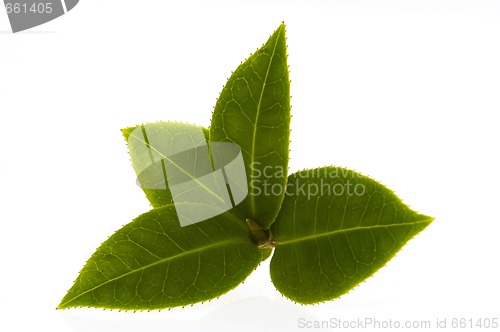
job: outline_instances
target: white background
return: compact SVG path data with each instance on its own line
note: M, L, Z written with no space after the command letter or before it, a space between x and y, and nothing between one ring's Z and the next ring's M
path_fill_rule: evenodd
M496 1L170 1L83 0L62 18L22 33L12 34L5 11L0 7L0 327L2 331L297 331L299 319L315 320L371 318L402 321L446 319L450 331L452 318L500 318L499 284L500 184L499 176L500 46L500 3ZM225 81L240 62L262 45L283 20L287 25L293 111L290 171L331 164L355 169L386 184L415 210L434 216L436 221L407 245L386 267L340 299L314 306L299 306L281 297L270 281L267 261L237 289L209 303L167 311L131 313L93 309L54 310L89 256L115 230L150 208L136 183L120 128L145 122L175 120L209 126L213 105Z

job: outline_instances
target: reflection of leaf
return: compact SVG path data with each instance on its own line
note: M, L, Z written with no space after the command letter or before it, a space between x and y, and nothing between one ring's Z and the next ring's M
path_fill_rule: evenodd
M405 243L431 223L433 218L417 213L404 204L393 192L377 182L359 174L342 168L325 167L296 173L289 177L287 195L272 230L276 243L276 248L271 263L271 277L274 284L283 295L299 303L315 303L333 299L347 292L387 263L400 249Z
M210 130L210 141L226 141L236 143L242 150L245 163L249 188L249 194L239 207L245 217L254 219L265 229L269 228L276 216L283 198L285 185L288 160L290 111L290 92L286 49L285 26L283 23L269 39L266 44L252 55L234 71L221 93L214 110ZM269 188L274 188L274 194L265 194L265 190L269 191Z
M199 126L181 123L167 122L159 122L122 129L122 132L128 144L131 161L134 168L140 185L150 203L154 208L173 203L171 192L169 188L164 161L157 158L152 157L149 150L144 148L145 146L144 136L138 135L145 133L145 126L147 126L149 135L158 135L163 138L168 137L162 141L166 144L186 145L186 139L193 136L191 135L202 129L204 136L204 143L207 144L209 132L206 128ZM175 131L185 132L185 137L174 137L168 133ZM195 152L205 152L202 150L193 150L192 158L196 159ZM192 142L193 144L200 145L201 142ZM129 137L132 133L132 138Z
M246 225L227 212L207 221L180 228L174 207L169 204L141 215L118 231L100 246L84 267L74 285L59 305L59 309L82 306L136 310L168 308L190 304L211 299L227 292L237 286L252 272L262 259L261 251L250 241ZM203 209L203 206L192 205L192 209Z

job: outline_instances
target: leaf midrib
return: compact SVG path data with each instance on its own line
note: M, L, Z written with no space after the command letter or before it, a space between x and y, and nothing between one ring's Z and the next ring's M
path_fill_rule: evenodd
M284 245L293 244L299 242L303 242L317 239L322 237L326 237L338 234L345 233L362 230L368 230L393 227L415 225L422 224L427 223L425 224L430 224L434 218L430 218L424 220L407 223L402 223L382 225L366 226L336 230L333 231L310 235L294 239L288 240L283 241L275 240L276 246L280 246Z
M107 284L119 279L127 276L147 269L154 266L159 265L178 258L191 254L194 254L206 250L219 247L222 247L228 244L232 244L245 243L244 241L238 241L233 238L226 241L212 243L206 246L200 247L193 250L185 251L179 254L162 259L158 261L136 269L134 269L128 272L107 280L104 282L94 287L80 293L78 295L59 305L59 308L66 308L66 305L70 303L80 297L101 287Z
M276 50L277 45L280 39L279 36L276 39L268 66L267 68L265 77L263 81L262 88L260 94L258 103L253 131L252 144L251 153L250 157L251 161L250 165L254 165L255 159L256 135L261 108L261 104L270 70L274 57ZM255 195L252 194L250 199L251 203L252 210L255 214L256 211L255 202ZM251 174L252 181L253 181L253 171ZM284 27L280 26L280 30ZM249 183L252 183L250 180ZM280 33L281 35L281 30Z
M206 186L202 183L201 183L199 179L195 177L191 174L187 172L181 167L171 159L166 156L153 146L149 144L148 139L147 141L147 137L144 132L143 134L145 138L144 140L137 136L132 136L135 138L142 143L143 143L148 147L149 151L153 151L157 153L161 158L168 161L173 165L176 167L183 173L190 178L195 182L202 188L204 188L208 193L212 195L222 203L225 203L225 200L216 193L211 190ZM165 173L164 172L164 179L167 184L168 180L169 179L165 178Z

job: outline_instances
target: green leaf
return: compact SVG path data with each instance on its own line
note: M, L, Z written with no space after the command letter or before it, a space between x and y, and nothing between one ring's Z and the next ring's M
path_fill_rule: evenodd
M187 305L212 299L225 293L237 286L255 269L262 259L262 252L250 241L245 223L234 219L233 215L226 212L206 221L184 227L180 227L174 205L166 205L141 215L118 231L102 244L87 262L76 281L58 307L60 309L83 306L131 310L145 310L169 308ZM192 209L204 209L202 205L192 204Z
M231 76L222 91L214 109L210 130L210 140L216 142L233 142L241 148L246 169L248 182L248 196L238 207L244 218L251 218L259 223L264 229L268 229L275 219L284 196L284 189L286 184L289 147L290 105L290 91L286 49L285 26L283 23L269 39L266 44L259 49L237 68Z
M308 304L330 300L346 293L386 264L400 249L408 241L432 222L433 218L417 213L404 204L393 192L374 180L353 171L336 167L325 167L298 172L289 177L286 196L279 214L271 229L274 236L276 248L270 265L272 281L278 290L285 296L299 303Z
M150 139L155 142L161 142L161 145L167 147L169 151L163 153L167 154L172 151L170 147L175 146L179 151L184 146L188 145L201 146L206 145L208 141L209 132L206 128L199 126L181 123L169 122L159 122L122 129L122 133L127 141L132 165L136 173L138 182L151 204L154 208L173 203L172 196L168 183L164 157L156 152L162 147L151 147L150 143ZM206 153L203 149L191 150L191 157L196 160L197 154ZM204 138L197 134L203 132ZM182 133L185 135L178 135Z
M131 127L121 130L128 144L132 163L140 185L154 209L138 217L118 231L102 244L87 262L72 287L59 305L59 309L83 306L130 310L150 310L183 306L215 298L234 288L275 251L270 264L272 282L281 293L292 300L306 304L329 300L342 295L373 274L396 254L403 245L432 222L433 218L412 211L391 191L377 182L350 170L337 167L325 167L299 172L287 177L290 118L290 88L287 62L285 28L283 23L265 44L236 69L223 89L214 109L210 130L202 127L180 123L162 122Z

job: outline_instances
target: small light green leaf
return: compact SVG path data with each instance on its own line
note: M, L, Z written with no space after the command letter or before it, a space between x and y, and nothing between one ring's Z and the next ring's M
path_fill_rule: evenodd
M433 218L417 213L404 204L393 192L374 180L353 171L336 167L324 167L298 172L289 177L286 196L279 214L271 229L276 246L270 266L272 280L277 289L285 296L299 303L308 304L330 300L346 293L386 264L401 248L408 241L432 222Z
M236 287L251 273L262 260L262 252L250 241L247 227L244 222L234 219L233 215L226 212L206 221L184 227L180 227L174 205L166 205L141 215L118 231L100 246L88 261L72 287L59 305L58 309L83 306L130 310L145 310L169 308L187 305L212 299L221 295ZM204 209L202 205L192 204L192 209Z
M133 163L140 185L148 194L155 206L170 203L174 204L178 213L179 221L182 226L202 221L217 215L222 212L231 210L248 195L247 181L245 167L241 150L238 146L230 142L207 142L205 128L179 123L164 122L142 125L132 130L126 129L125 133ZM194 210L183 204L192 202L204 204L204 210Z
M259 49L237 68L231 76L222 91L214 109L210 130L210 140L216 142L233 142L241 148L245 165L248 182L248 196L238 207L245 218L251 218L259 223L264 229L268 229L271 224L275 219L284 196L284 189L286 184L289 147L290 105L290 91L286 48L285 27L283 23L269 39L266 44Z
M154 136L154 140L161 143L166 146L177 145L181 147L187 145L187 143L197 146L202 146L208 142L209 131L204 127L182 123L168 122L159 122L122 129L122 133L127 141L131 160L133 167L136 172L138 182L151 204L154 208L173 203L166 172L165 161L154 150L150 148L149 136ZM202 155L203 149L191 150L191 156L196 160L196 154ZM204 141L198 134L201 130L204 135ZM179 137L178 133L185 133Z

